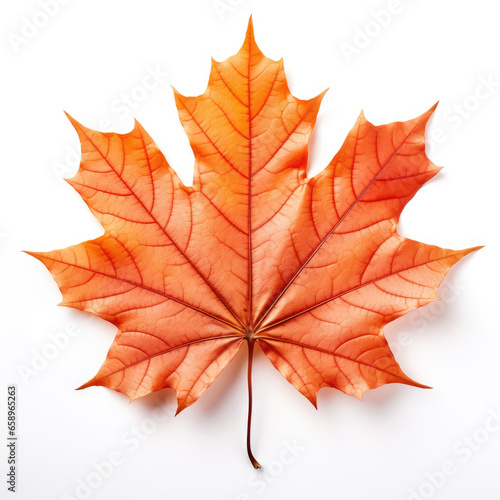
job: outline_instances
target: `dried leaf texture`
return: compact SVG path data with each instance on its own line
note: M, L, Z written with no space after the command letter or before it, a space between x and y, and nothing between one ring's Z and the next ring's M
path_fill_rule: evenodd
M251 20L241 51L223 62L213 62L207 90L201 96L187 97L174 91L180 119L190 141L196 160L193 188L183 185L147 132L138 124L127 134L103 133L86 128L70 117L82 144L82 161L78 173L68 181L79 193L106 230L104 236L62 250L32 254L47 266L63 293L62 305L90 312L114 324L119 330L99 373L82 387L105 386L126 394L132 400L168 386L177 392L178 412L195 402L245 343L257 343L282 375L315 405L318 390L326 385L360 398L366 390L394 382L422 386L402 373L381 330L386 324L416 308L437 300L437 288L452 265L476 248L453 251L413 241L397 234L399 214L418 189L440 170L425 155L424 130L434 108L410 121L374 126L361 114L333 161L318 175L306 178L307 147L323 94L306 101L293 97L288 88L282 62L266 58L255 43Z

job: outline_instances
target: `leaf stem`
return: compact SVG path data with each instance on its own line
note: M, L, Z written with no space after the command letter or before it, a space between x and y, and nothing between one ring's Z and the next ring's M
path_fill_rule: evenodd
M258 462L253 455L251 448L251 429L252 407L252 373L253 355L255 339L248 339L248 392L249 404L248 409L247 432L247 450L249 458L252 464L255 469L260 469L261 465Z

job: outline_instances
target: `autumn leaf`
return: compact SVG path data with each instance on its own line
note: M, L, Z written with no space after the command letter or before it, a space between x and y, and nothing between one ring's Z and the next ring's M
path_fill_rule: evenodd
M288 89L282 62L266 58L255 43L251 19L244 44L237 54L223 62L213 61L207 90L201 96L187 97L175 91L176 108L195 155L194 186L185 187L139 122L128 134L104 133L88 129L70 117L82 144L82 162L76 175L69 181L104 227L104 236L57 251L33 253L51 272L63 295L62 305L88 311L114 324L119 331L98 374L80 388L104 386L126 394L131 401L168 386L177 392L178 413L195 402L242 347L248 345L249 410L247 440L248 454L254 466L259 467L250 449L252 356L257 343L280 373L315 406L318 389L331 386L360 399L366 390L396 382L425 388L404 374L396 361L382 332L384 325L418 307L439 299L436 290L450 267L476 248L453 251L411 240L396 233L401 211L422 185L440 171L425 155L424 131L434 107L411 121L374 126L361 114L335 157L319 175L306 178L308 142L324 93L306 101L295 98Z

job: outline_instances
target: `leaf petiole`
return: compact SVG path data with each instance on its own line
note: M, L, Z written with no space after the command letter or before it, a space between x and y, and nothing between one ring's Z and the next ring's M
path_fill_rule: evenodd
M248 341L248 394L249 402L248 409L247 432L247 450L249 458L252 464L255 469L260 469L261 467L260 463L254 458L251 448L251 429L252 407L252 373L253 355L255 339L247 339Z

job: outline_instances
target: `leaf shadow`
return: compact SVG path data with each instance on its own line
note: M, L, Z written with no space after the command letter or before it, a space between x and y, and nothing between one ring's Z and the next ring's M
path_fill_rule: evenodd
M177 404L176 401L176 395L174 390L170 388L166 388L156 391L138 399L133 403L137 403L141 406L151 411L152 410L158 407L167 408L175 408Z
M231 402L239 389L239 384L235 383L236 380L242 380L246 373L247 359L247 347L243 346L231 361L221 372L207 390L200 398L197 406L205 413L212 416L217 416L221 413L226 411L225 405L231 406ZM246 394L243 399L246 401Z

